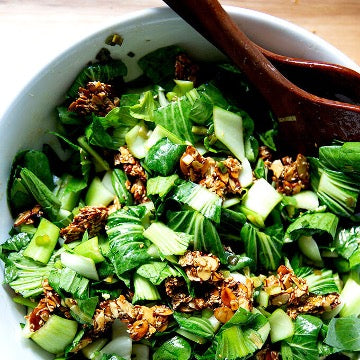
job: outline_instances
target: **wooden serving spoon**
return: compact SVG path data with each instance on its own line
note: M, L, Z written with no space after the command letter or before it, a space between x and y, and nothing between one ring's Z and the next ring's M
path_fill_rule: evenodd
M316 154L319 146L330 143L335 139L345 141L360 141L360 106L342 102L326 99L307 92L295 85L281 74L267 58L263 55L262 51L247 38L221 6L217 0L164 0L170 7L189 23L232 60L246 75L255 88L260 92L269 105L279 121L279 142L282 149L291 152L300 152L308 154ZM340 67L336 72L328 71L329 67L323 70L329 78L334 74L337 78L344 68ZM360 86L359 76L354 75L355 80L351 84L357 88ZM308 83L312 80L311 70L308 75L303 71L302 76L310 76Z

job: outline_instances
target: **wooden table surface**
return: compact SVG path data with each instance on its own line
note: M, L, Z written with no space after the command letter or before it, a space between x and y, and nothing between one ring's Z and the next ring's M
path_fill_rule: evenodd
M161 0L109 0L103 1L87 0L0 0L0 77L2 81L0 88L0 116L10 101L41 67L74 42L108 23L115 22L118 17L127 13L142 9L153 7L166 6ZM226 0L221 0L222 5L233 5L260 11L285 19L303 27L315 33L335 46L360 65L360 0Z

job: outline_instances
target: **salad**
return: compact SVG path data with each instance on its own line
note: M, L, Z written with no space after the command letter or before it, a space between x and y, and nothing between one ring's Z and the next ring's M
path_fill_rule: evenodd
M152 359L157 360L266 359L307 360L336 357L358 359L360 351L360 230L357 202L360 190L360 143L334 143L319 148L318 154L291 154L277 147L277 126L268 108L238 69L227 63L196 63L179 46L173 45L152 51L137 62L144 74L130 82L123 81L128 68L103 48L94 61L80 71L57 110L57 130L52 132L58 146L44 144L42 150L23 150L15 156L8 184L8 202L15 221L8 238L0 247L0 257L5 266L5 281L14 291L14 301L27 307L23 325L23 334L58 359Z

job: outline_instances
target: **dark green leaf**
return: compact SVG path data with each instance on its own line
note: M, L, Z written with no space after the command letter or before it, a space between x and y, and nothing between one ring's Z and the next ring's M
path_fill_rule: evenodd
M190 360L192 351L190 344L183 338L179 336L175 336L170 339L166 341L154 352L152 360Z
M224 249L214 224L200 213L196 211L186 210L188 211L168 212L167 215L168 221L167 225L175 231L187 233L194 236L194 241L193 246L194 250L199 250L207 253L211 253L219 257L219 258L222 263L226 263L226 258Z
M319 360L319 355L317 343L319 333L322 326L322 322L319 318L309 315L300 315L296 318L295 325L295 332L292 338L283 342L286 344L286 350L283 355L283 360L301 360L305 359L310 360Z
M154 173L166 176L173 174L173 173L178 166L180 158L186 149L186 145L181 145L175 144L168 139L164 138L158 141L155 145L151 147L146 156L144 163L146 168L154 172Z
M123 170L119 169L114 169L112 173L111 179L112 181L112 185L116 195L118 198L120 204L125 205L132 205L133 201L132 196L128 190L126 184L128 180L126 173Z
M167 47L163 47L156 50L143 56L138 62L139 67L143 70L144 74L155 84L161 85L163 87L168 91L174 86L173 80L175 75L174 73L176 56L181 53L183 53L183 50L177 46L169 46Z
M179 273L171 267L169 265L167 262L150 262L150 263L142 265L136 270L136 273L145 278L149 280L152 284L156 285L160 285L165 279L171 276L179 276Z
M324 341L327 344L336 348L340 351L360 351L360 319L356 317L344 317L342 318L333 318L330 322L328 326L328 330L327 335Z
M124 77L127 73L127 69L125 64L120 60L113 60L105 64L93 64L84 68L79 74L72 85L68 91L68 96L74 98L76 97L78 93L79 87L83 87L90 81L100 81L104 83L107 83L111 80L118 77Z
M307 213L301 216L294 221L288 228L285 236L295 242L300 237L304 235L309 236L327 234L332 238L334 238L339 220L337 216L329 212L322 213Z

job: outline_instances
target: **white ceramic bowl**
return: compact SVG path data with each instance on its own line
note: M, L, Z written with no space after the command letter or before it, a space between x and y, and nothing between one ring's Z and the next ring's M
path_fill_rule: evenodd
M46 139L46 132L54 126L54 107L61 103L65 92L81 68L96 55L100 48L104 47L104 41L111 33L120 33L124 39L122 46L109 47L113 56L121 58L129 67L128 79L133 78L140 73L135 61L143 55L162 46L177 44L183 47L195 58L203 60L218 60L223 56L203 38L167 8L158 8L139 12L120 18L118 22L96 33L65 51L38 73L16 98L0 121L0 243L5 240L12 223L6 200L6 185L12 159L19 150L29 148L39 148ZM338 50L315 35L283 20L257 12L233 7L226 8L252 40L264 47L282 54L337 63L359 70L358 66ZM51 359L52 356L42 351L29 340L22 338L19 322L23 321L23 308L15 306L11 298L11 293L5 285L0 290L0 340L1 358L10 360L21 359ZM133 52L136 56L132 58L126 54ZM3 278L1 267L0 282Z

